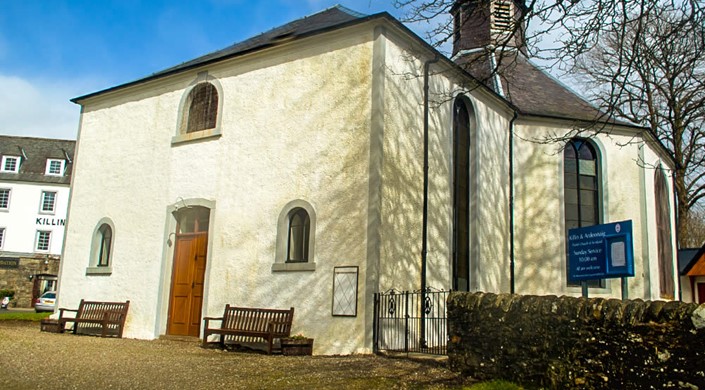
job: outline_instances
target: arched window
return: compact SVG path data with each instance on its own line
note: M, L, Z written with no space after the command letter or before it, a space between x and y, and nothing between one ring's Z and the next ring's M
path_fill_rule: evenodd
M471 172L471 134L474 122L474 112L471 106L464 97L458 97L455 101L453 108L453 181L454 185L453 208L453 289L457 291L470 291L470 266L471 232L470 222L471 216L471 197L472 193L470 184Z
M290 202L284 206L279 215L277 222L277 232L275 252L275 260L271 270L275 272L284 271L315 271L314 249L316 226L316 214L311 204L303 200L297 199Z
M108 275L112 273L114 244L115 236L115 230L114 225L109 218L102 218L97 224L93 233L89 265L86 271L86 275Z
M601 223L600 206L601 192L600 194L599 158L594 146L588 140L576 138L568 142L565 147L563 156L564 166L564 202L566 243L569 229L596 225ZM593 287L604 287L603 281L592 281L587 284ZM568 259L566 263L569 269Z
M209 82L203 82L196 84L189 93L188 102L188 113L186 123L186 133L194 132L214 128L216 127L218 111L218 92L215 86Z
M660 297L666 299L674 299L674 286L673 255L670 205L668 193L669 193L665 174L662 168L657 168L655 174L655 192L657 233Z
M288 237L287 262L304 262L308 261L308 241L310 229L310 219L308 214L304 208L295 208L290 212L289 221Z
M98 232L100 244L99 242L99 246L97 267L106 267L110 265L110 261L112 242L112 228L108 224L104 224L100 226Z

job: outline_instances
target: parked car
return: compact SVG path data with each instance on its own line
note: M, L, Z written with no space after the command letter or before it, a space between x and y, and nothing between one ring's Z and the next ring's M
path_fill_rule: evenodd
M42 312L46 311L51 312L55 311L56 299L56 291L47 291L38 298L36 299L35 304L35 312Z

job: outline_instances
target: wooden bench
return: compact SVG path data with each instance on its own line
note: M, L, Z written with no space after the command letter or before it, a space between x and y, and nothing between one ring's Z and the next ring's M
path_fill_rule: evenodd
M82 299L77 310L72 309L60 308L58 322L60 332L64 331L66 323L73 322L73 333L76 334L80 324L83 329L89 330L93 329L96 330L100 329L100 333L101 337L106 337L110 334L122 338L124 326L129 306L129 300L125 302L106 302L86 301ZM65 312L75 312L74 317L65 317Z
M219 343L221 347L225 347L225 336L234 336L260 338L264 339L268 344L267 354L272 354L273 340L277 338L289 337L290 335L294 312L294 307L287 310L283 309L269 309L236 307L228 305L225 306L223 317L204 317L204 324L203 345L206 346L210 335L220 335ZM220 321L220 327L210 327L210 321Z

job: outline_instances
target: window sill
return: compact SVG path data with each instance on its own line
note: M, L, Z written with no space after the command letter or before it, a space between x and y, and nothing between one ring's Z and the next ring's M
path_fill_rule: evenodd
M88 267L86 270L86 275L111 275L112 271L111 267Z
M310 271L315 271L316 265L315 263L307 262L303 262L299 263L276 263L272 264L272 272L289 272Z
M222 134L219 128L213 128L190 133L186 133L173 136L171 142L172 146L197 141L204 140L212 138L219 138Z

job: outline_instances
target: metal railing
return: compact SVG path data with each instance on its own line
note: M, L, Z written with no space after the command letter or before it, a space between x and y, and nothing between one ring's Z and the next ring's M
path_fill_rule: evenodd
M413 352L440 355L446 355L447 339L447 327L446 300L450 291L438 290L428 288L425 293L421 291L397 291L393 289L374 295L374 353L383 351L396 352Z

